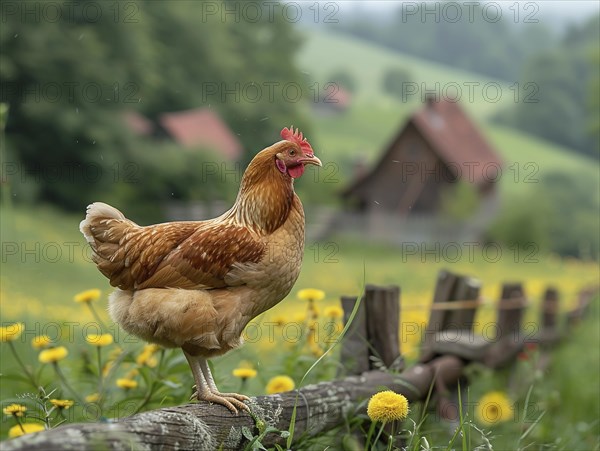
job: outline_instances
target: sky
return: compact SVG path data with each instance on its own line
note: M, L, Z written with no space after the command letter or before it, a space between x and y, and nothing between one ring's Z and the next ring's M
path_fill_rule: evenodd
M513 14L516 2L523 12L533 12L534 7L544 22L547 21L566 24L570 22L579 22L588 18L600 12L600 1L596 0L554 0L532 1L498 0L487 0L476 3L494 3L500 5L504 10L506 14ZM347 1L337 2L341 8L358 8L367 10L384 12L391 9L396 9L400 3L406 3L418 4L427 3L436 3L428 0L424 1L385 1L377 0L375 1ZM474 3L470 0L463 0L454 2L459 4L470 3Z

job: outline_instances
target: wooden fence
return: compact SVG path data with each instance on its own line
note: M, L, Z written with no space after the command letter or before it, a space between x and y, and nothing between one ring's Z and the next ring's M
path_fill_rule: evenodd
M438 276L434 297L418 363L406 369L401 353L399 332L400 290L397 286L383 287L368 285L353 321L341 344L341 360L345 375L334 381L315 384L287 393L251 398L250 407L258 422L245 412L235 417L224 406L201 403L158 409L116 420L100 423L72 424L2 442L2 450L77 450L90 449L231 450L243 448L250 441L241 431L245 427L256 437L267 425L282 431L288 430L295 404L297 409L294 439L317 435L343 424L348 413L364 407L364 401L384 387L405 395L410 402L424 400L432 389L441 418L447 418L450 398L468 363L479 362L494 369L511 364L526 343L521 323L529 302L520 283L504 283L497 308L494 339L476 334L473 330L475 314L481 304L479 280L442 270ZM598 288L581 290L576 307L567 313L564 331L559 326L559 297L556 289L548 288L543 297L539 331L526 339L539 344L543 351L555 344L584 317ZM267 447L286 442L280 433L267 433L260 442ZM346 322L357 303L357 297L342 297Z

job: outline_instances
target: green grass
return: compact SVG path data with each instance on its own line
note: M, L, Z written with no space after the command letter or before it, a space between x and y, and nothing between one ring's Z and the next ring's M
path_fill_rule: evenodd
M557 285L563 295L563 309L574 306L575 294L580 287L597 281L598 265L540 255L537 263L514 262L514 256L508 252L500 261L491 264L476 251L472 260L465 258L453 265L433 257L423 259L419 257L403 258L397 249L333 239L335 248L326 248L327 243L308 243L302 272L295 289L314 287L326 290L327 298L319 305L322 313L324 306L337 304L340 295L357 295L362 286L365 273L368 284L399 284L402 288L402 322L426 322L437 270L444 268L478 277L483 281L483 298L490 302L498 299L500 284L505 281L522 280L534 305L526 320L538 321L538 300L547 284ZM65 374L77 383L83 395L95 392L94 372L81 372L83 361L94 362L94 356L82 338L93 319L84 306L73 303L72 298L76 292L97 286L107 294L111 289L94 265L81 256L70 258L66 254L56 261L32 254L3 255L1 308L3 325L17 320L26 323L26 332L16 345L23 360L35 371L40 371L36 352L28 345L31 339L51 325L58 325L62 331L61 344L65 344L71 353L64 367ZM282 342L280 337L268 338L264 324L280 316L295 323L306 311L306 305L295 298L296 289L288 298L256 321L261 327L261 339L250 336L245 346L213 361L218 382L224 390L240 390L239 382L230 373L243 360L250 361L260 373L242 389L248 394L263 394L267 379L277 374L289 374L298 381L317 358L306 351L302 336L295 344ZM3 215L2 242L19 243L27 249L42 249L50 243L84 243L77 229L80 216L61 214L48 207L33 209L18 207ZM584 367L595 368L592 353L581 353L582 347L570 347L568 352L559 351L556 366L548 374L548 391L564 393L565 412L578 408L569 399L593 398L596 389L594 384L587 384L580 395L571 378L585 373L568 367L574 359ZM181 354L176 350L167 354L168 364L160 373L146 370L144 378L151 380L159 375L167 384L146 407L151 408L184 402L193 381ZM27 385L6 376L16 376L15 362L4 346L0 370L3 374L0 395L4 402L27 389ZM309 383L335 378L338 356L336 351L319 364L305 381ZM147 386L140 377L140 388L132 392L114 408L106 412L107 416L131 414L132 404L140 404ZM143 344L124 335L112 324L110 331L121 345L137 353ZM415 337L402 336L401 348L410 361L417 356ZM483 307L477 317L478 329L494 319L495 309L491 304ZM583 420L572 424L568 416L555 413L572 430L586 427L586 438L594 426ZM547 443L561 436L559 430L549 426L537 443ZM47 365L41 372L42 381L51 385L55 383L51 369ZM579 345L598 341L592 330L585 329L590 337L577 339ZM106 320L106 295L96 305ZM439 427L434 424L424 434L432 434ZM76 322L77 326L71 330L64 322ZM3 430L11 424L6 418L1 425ZM79 418L76 410L72 418Z

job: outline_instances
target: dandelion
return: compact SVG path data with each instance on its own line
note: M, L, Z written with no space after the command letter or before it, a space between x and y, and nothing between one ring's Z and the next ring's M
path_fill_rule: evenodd
M3 409L3 413L6 415L11 415L17 417L23 417L24 413L28 410L26 406L14 403L4 408Z
M61 410L66 410L73 406L74 405L74 401L70 400L52 399L50 399L50 403L54 406Z
M274 318L273 317L273 322L276 323L276 326L281 327L283 327L287 322L287 321L286 317L282 315L279 315Z
M269 380L267 384L266 389L267 394L272 394L284 392L294 390L295 386L293 379L288 376L280 375L281 376L276 376Z
M74 301L78 303L88 303L93 302L99 299L101 295L101 290L97 289L91 289L79 293L74 296Z
M63 346L55 347L41 351L39 354L38 359L40 363L55 363L66 358L68 354L68 350Z
M49 336L45 335L35 336L31 341L31 344L34 349L42 349L46 348L50 345L51 345L52 341Z
M85 304L89 309L93 316L101 327L102 329L106 330L108 329L105 323L100 317L93 306L93 302L98 300L101 295L101 291L98 289L91 289L79 293L74 296L74 302Z
M341 307L337 306L331 306L324 309L324 315L327 317L334 319L339 319L343 318L344 314L344 310Z
M300 290L297 294L297 296L300 300L311 301L319 301L325 298L325 292L321 290L317 289L308 288Z
M372 396L368 403L367 412L370 419L375 422L380 421L384 423L391 421L405 419L409 411L408 401L405 396L389 390L380 392Z
M24 329L24 323L15 323L8 326L4 326L0 327L0 342L4 342L8 343L8 345L16 361L23 371L33 386L37 389L38 385L31 371L24 364L16 350L15 346L13 342L20 337Z
M24 423L26 424L21 424L14 426L10 428L8 434L9 438L14 438L19 437L23 435L41 431L45 429L43 425L36 423Z
M98 401L100 398L100 394L98 393L93 393L88 395L84 398L86 402L90 403L94 403Z
M476 418L482 425L491 426L508 421L512 418L513 412L512 402L504 392L498 391L494 391L483 395L477 404L476 411Z
M107 333L108 334L88 334L85 339L87 343L93 346L102 347L112 344L114 340L112 335Z
M158 360L154 357L154 353L156 352L161 348L155 344L146 344L143 350L140 354L136 359L136 363L141 366L145 365L151 368L155 368L158 364Z
M392 429L390 435L392 438L394 435L395 420L402 420L407 417L409 410L409 406L408 401L405 396L389 390L378 393L372 396L368 403L367 410L367 414L372 421L367 438L367 445L371 443L371 438L374 432L377 421L382 423L378 433L373 442L376 445L384 429L387 422L392 421Z
M127 390L136 388L138 385L137 381L134 380L129 378L121 378L116 380L116 385L120 388Z
M15 323L7 326L0 327L0 342L10 342L14 341L18 339L24 329L24 323Z
M311 342L309 345L310 352L311 352L313 356L318 358L322 356L324 353L323 349L315 342Z
M241 368L235 368L232 372L233 376L237 377L241 379L244 381L248 379L256 377L257 373L256 369L244 367L239 367Z

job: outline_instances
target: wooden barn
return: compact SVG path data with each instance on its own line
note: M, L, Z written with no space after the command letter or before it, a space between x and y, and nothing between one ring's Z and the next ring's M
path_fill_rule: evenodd
M450 239L465 235L465 227L455 218L448 218L444 203L452 202L453 196L458 196L460 181L472 188L476 198L476 210L469 218L462 218L470 227L469 237L481 232L482 227L492 219L497 208L497 182L501 175L502 160L456 101L429 99L424 106L413 115L409 119L394 138L371 170L363 170L342 194L347 213L345 220L365 232L395 236L402 226L404 239L414 230L415 239L426 241L443 235Z

